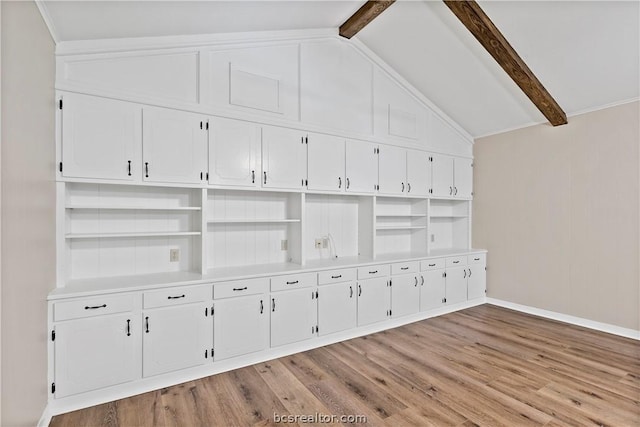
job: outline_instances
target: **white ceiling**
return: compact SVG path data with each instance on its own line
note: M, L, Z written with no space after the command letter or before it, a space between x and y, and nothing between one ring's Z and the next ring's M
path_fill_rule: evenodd
M601 1L480 1L481 6L568 115L636 98L640 91L640 1L617 2ZM475 137L541 122L546 120L445 5L439 1L398 1L357 35L359 39ZM46 1L45 11L59 41L116 38L337 27L365 1L237 1Z

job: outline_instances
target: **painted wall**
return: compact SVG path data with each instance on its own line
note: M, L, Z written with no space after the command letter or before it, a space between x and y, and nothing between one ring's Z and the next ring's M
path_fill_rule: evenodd
M38 421L47 403L47 366L46 297L55 280L54 101L54 44L34 2L3 2L1 8L2 125L1 184L1 242L2 284L1 307L2 418L0 424L4 426L34 426Z
M553 128L549 125L539 125L478 139L475 145L473 246L489 250L487 296L640 331L639 222L640 177L639 172L640 121L639 102L634 102L569 118L569 125Z

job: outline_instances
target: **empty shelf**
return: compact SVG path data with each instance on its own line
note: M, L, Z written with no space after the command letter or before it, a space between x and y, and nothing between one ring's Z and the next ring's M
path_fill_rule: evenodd
M84 239L107 238L125 238L148 237L161 237L188 236L199 235L202 233L198 231L185 231L183 232L136 232L114 233L72 233L64 235L66 239Z

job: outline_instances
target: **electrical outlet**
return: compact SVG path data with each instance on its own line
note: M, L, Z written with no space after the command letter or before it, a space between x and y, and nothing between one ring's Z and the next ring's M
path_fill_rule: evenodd
M328 244L329 240L327 237L323 237L322 240L322 248L328 248Z
M430 235L431 242L435 242L435 235L433 234Z
M323 239L319 238L321 239L315 239L315 248L317 249L322 249Z
M284 251L288 250L288 240L281 240L281 250Z
M170 249L170 262L178 262L179 260L179 256L180 252L179 249Z

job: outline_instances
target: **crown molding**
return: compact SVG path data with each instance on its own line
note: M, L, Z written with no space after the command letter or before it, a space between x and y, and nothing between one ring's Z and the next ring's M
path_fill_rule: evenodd
M34 0L35 3L46 25L53 40L56 45L60 42L57 34L57 31L50 16L48 9L47 10L46 2L42 0Z

